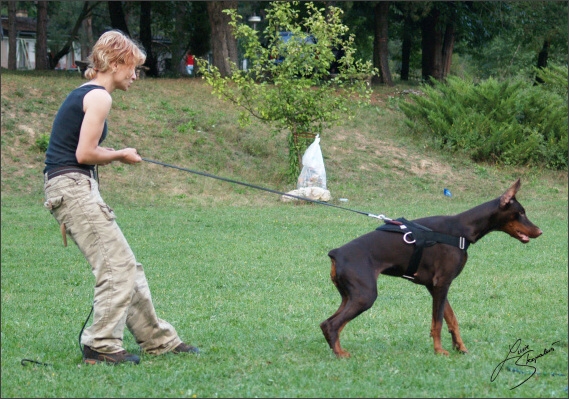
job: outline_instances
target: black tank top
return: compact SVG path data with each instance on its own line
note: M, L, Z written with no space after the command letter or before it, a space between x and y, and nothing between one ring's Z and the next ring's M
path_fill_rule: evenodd
M76 157L76 151L78 144L81 126L84 118L83 103L84 96L93 89L104 89L104 86L94 85L84 85L72 91L63 102L55 117L46 154L44 173L55 167L66 166L73 166L94 171L94 165L79 164ZM99 143L100 145L107 136L107 121L105 120L103 131Z

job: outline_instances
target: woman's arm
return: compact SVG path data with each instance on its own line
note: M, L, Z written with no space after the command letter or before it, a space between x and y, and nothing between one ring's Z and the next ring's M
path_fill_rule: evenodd
M111 149L99 146L99 141L103 131L105 121L110 111L112 104L112 97L106 90L100 89L95 89L86 94L84 98L83 105L85 115L82 123L79 140L76 152L77 161L82 164L95 165L105 165L114 161L118 161L129 164L140 162L141 158L137 153L136 149L132 148L126 148L115 151Z

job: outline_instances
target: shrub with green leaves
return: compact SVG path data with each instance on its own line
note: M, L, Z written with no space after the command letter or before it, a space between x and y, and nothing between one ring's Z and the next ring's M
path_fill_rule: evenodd
M301 17L298 11L299 2L272 2L267 11L267 27L261 34L240 21L241 17L233 10L223 10L231 16L231 24L235 36L244 48L244 57L248 59L248 70L239 69L235 63L231 63L231 75L223 78L217 68L201 59L197 61L205 79L213 88L213 93L241 107L239 123L248 124L251 117L271 125L274 133L288 129L289 161L289 178L296 179L300 170L298 158L309 143L305 137L322 133L323 129L339 121L354 118L346 111L351 102L368 103L372 92L367 81L376 71L370 61L365 62L355 59L354 35L348 35L348 29L341 21L342 9L335 7L319 8L311 2L302 3L306 10L306 17ZM331 64L336 60L334 51L338 49L343 49L343 56L338 59L338 73L331 76L329 72ZM280 32L290 32L292 37L288 42L282 39ZM293 135L300 139L293 141Z
M45 153L47 150L48 145L50 136L47 134L41 134L36 140L36 146L39 150L40 152Z
M402 102L400 108L408 118L406 122L412 129L415 134L429 136L437 148L464 154L474 160L516 165L537 166L552 169L567 169L568 135L567 70L562 68L550 68L536 71L545 83L538 85L520 78L501 81L491 78L477 83L455 77L449 77L446 82L432 81L422 87L423 95L411 95L410 101Z

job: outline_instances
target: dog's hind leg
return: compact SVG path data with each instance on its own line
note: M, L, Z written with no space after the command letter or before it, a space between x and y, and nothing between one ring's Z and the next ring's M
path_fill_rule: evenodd
M375 282L374 276L370 276L370 279L363 279L369 284L363 284L361 279L349 279L336 275L336 264L334 259L332 259L332 268L331 277L342 298L341 304L337 311L331 316L320 324L323 333L330 347L338 357L350 357L349 353L341 347L339 336L341 332L347 323L372 306L377 297L377 287L376 282L372 286L368 281Z

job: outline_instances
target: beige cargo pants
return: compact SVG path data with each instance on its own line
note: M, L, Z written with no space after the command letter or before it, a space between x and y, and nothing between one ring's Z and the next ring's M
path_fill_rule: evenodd
M79 173L68 173L45 181L44 187L46 199L45 206L53 215L59 224L65 240L66 234L70 236L84 255L91 266L95 278L94 313L92 324L82 332L81 343L100 353L115 353L123 350L123 332L126 325L144 352L152 354L160 354L170 351L182 342L178 336L173 326L156 316L149 288L142 265L137 262L132 251L116 221L114 212L103 200L99 192L97 180Z

